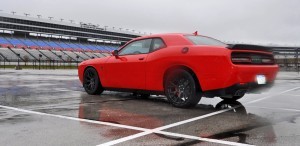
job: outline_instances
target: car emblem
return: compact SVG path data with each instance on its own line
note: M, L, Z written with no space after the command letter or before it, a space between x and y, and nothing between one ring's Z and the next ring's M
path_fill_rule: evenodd
M251 59L252 63L262 63L262 60L260 56L251 56Z

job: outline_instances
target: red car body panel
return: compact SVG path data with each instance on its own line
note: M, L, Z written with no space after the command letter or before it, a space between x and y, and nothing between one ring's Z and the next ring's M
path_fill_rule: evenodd
M233 64L231 60L231 53L234 52L258 53L271 55L273 53L269 52L250 50L231 50L225 47L199 45L195 45L187 39L185 38L185 34L165 34L161 35L154 35L145 37L141 37L133 40L124 45L125 46L133 41L151 38L161 38L167 47L145 54L119 56L119 57L112 56L85 61L81 63L78 70L80 81L83 82L83 78L84 70L88 67L94 67L97 71L99 75L101 83L104 88L111 88L132 89L164 92L163 82L166 71L171 68L177 66L183 66L192 70L198 79L202 91L207 91L226 88L238 84L243 84L256 82L256 76L261 74L266 76L267 82L272 82L275 80L278 69L278 65L245 65L247 64L239 65ZM182 49L188 47L188 52L183 54Z

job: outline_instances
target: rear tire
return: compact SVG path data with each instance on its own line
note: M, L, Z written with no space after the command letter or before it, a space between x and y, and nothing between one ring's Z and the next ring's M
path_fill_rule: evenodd
M94 68L90 67L86 69L84 73L83 86L86 92L91 95L97 95L101 94L104 90L104 89L101 84L99 78L97 71Z
M164 91L169 101L173 106L181 108L188 108L196 106L199 102L202 96L202 94L196 91L196 83L193 77L190 73L185 70L179 69L178 69L173 71L168 75L167 76L164 85Z

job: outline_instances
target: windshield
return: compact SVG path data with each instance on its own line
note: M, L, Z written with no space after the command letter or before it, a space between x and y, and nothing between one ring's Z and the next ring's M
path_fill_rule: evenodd
M216 46L220 46L225 47L228 45L224 43L215 39L209 38L210 37L200 36L186 36L187 39L190 40L193 44L198 45L203 45Z

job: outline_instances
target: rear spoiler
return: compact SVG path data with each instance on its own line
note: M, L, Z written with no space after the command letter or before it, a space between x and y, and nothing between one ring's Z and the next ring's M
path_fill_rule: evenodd
M227 46L228 49L233 50L247 50L262 51L269 52L273 52L273 49L268 47L255 45L241 44L231 44Z

